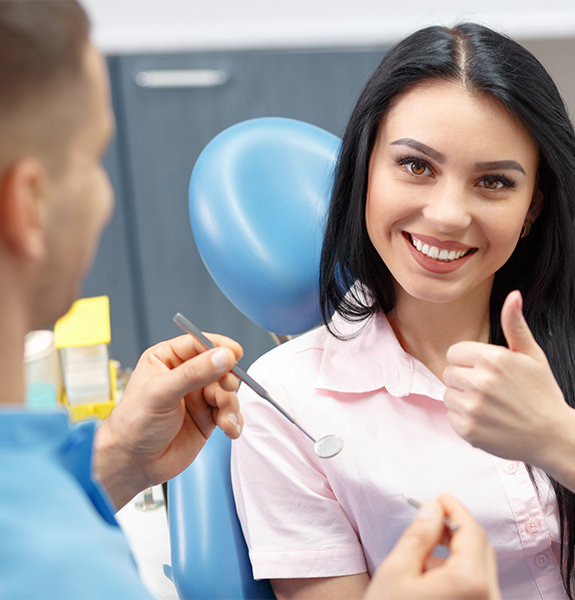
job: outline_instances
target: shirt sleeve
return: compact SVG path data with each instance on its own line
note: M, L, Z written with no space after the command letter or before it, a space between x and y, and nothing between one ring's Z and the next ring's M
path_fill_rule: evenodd
M126 540L119 527L106 523L77 481L55 461L40 451L10 451L0 448L0 479L2 483L0 500L0 598L57 598L61 600L88 598L95 600L153 600L153 596L145 587L140 579Z
M245 421L241 437L232 444L232 479L237 510L249 550L255 579L326 577L363 573L367 570L362 548L357 535L332 490L320 459L314 454L313 442L269 403L242 384L239 394L241 408ZM304 393L298 386L290 386L284 372L282 384L274 384L273 370L258 367L257 362L249 373L265 387L277 402L295 417L289 403L289 395Z

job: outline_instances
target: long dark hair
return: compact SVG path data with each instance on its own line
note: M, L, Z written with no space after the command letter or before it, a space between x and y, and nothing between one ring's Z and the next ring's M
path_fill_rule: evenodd
M519 289L523 293L525 317L537 341L546 353L555 376L570 407L575 407L575 134L560 94L550 76L536 58L516 42L481 25L466 22L453 28L429 27L412 34L389 51L361 93L345 132L337 168L321 258L320 275L320 299L324 322L334 335L339 335L330 322L334 310L348 321L362 321L376 313L388 313L395 307L395 299L391 275L370 241L365 222L368 164L380 123L394 100L420 82L435 80L458 81L471 90L487 94L498 100L520 121L536 142L539 152L538 185L544 196L543 209L529 236L520 240L508 261L495 275L490 304L490 342L505 345L499 317L503 302L510 290ZM557 498L560 520L562 577L567 594L572 600L575 590L575 495L550 477ZM356 281L369 293L357 293Z

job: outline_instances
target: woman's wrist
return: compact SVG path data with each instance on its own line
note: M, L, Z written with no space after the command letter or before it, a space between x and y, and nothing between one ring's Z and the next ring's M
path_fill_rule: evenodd
M545 434L545 443L540 446L540 452L533 464L543 469L557 481L575 493L575 409L566 405L566 409L555 422L554 426Z

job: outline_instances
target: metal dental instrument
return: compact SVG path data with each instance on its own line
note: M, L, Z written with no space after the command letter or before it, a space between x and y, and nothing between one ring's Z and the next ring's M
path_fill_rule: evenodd
M343 449L343 440L337 436L333 435L328 435L316 440L300 425L269 395L267 391L250 376L236 363L231 372L248 386L255 392L270 403L287 419L305 434L314 444L314 450L317 456L324 458L330 458L338 454ZM180 313L178 313L174 316L173 321L189 334L193 336L207 348L212 349L216 347L198 328Z
M444 523L448 530L452 533L456 531L459 525L447 516L444 516ZM408 497L407 502L418 510L422 504L417 501Z

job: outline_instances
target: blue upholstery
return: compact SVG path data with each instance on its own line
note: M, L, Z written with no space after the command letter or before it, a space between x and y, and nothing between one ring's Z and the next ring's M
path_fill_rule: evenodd
M172 568L171 578L174 583L180 599L216 600L271 599L275 597L268 581L254 581L247 549L236 513L230 481L230 454L231 442L220 429L216 429L196 459L187 470L168 482L168 516L169 520Z
M260 118L242 122L227 129L214 138L201 153L193 170L189 190L189 214L195 241L206 267L221 290L242 313L265 330L284 335L298 334L321 323L318 298L318 266L334 168L340 145L339 138L320 128L297 120L282 118Z
M318 298L319 257L333 174L340 142L337 137L317 127L291 119L261 118L240 123L219 134L202 152L192 172L189 199L190 219L198 250L216 283L236 307L255 323L273 333L287 335L301 333L321 323ZM168 502L172 560L171 577L181 599L230 600L274 598L269 582L253 580L246 546L235 510L230 477L230 441L217 429L191 466L168 484Z

